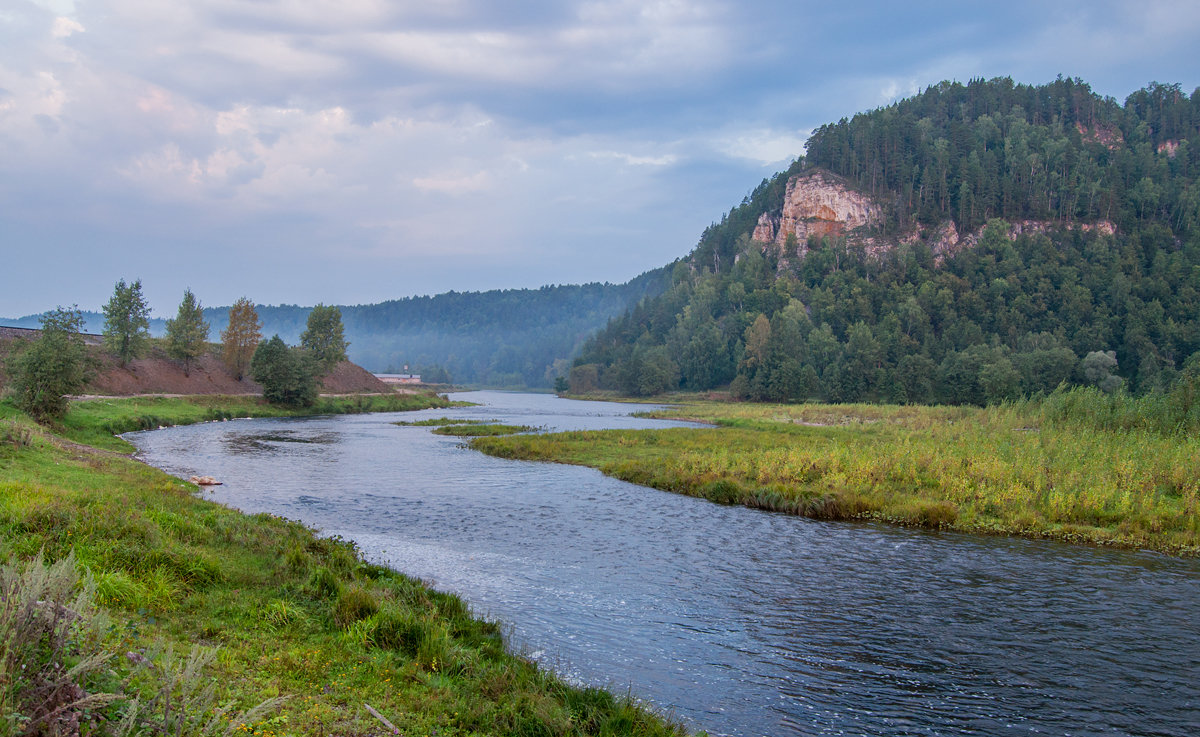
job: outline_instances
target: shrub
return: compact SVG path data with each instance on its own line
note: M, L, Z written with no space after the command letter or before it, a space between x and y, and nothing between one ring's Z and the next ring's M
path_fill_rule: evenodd
M288 348L279 336L275 334L273 338L258 345L250 364L251 375L263 388L263 396L268 402L289 406L310 406L315 403L317 396L316 370L313 362L303 352Z
M79 579L73 554L47 568L40 553L33 561L20 568L6 566L0 569L0 734L77 734L85 711L119 700L120 695L108 693L88 693L85 689L85 679L101 669L112 655L100 648L92 635L94 583L89 578Z
M345 627L354 622L365 619L375 613L378 609L378 604L371 592L357 585L352 585L342 589L338 597L334 610L334 619L339 626Z

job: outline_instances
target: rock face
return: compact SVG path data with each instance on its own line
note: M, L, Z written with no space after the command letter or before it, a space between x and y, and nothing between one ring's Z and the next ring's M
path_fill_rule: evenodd
M751 237L765 249L773 248L777 250L779 270L784 269L807 254L809 236L840 236L861 246L868 256L878 258L899 244L911 244L923 241L928 244L938 265L952 255L977 245L983 230L963 231L953 221L947 220L934 227L915 227L907 233L889 236L870 231L867 226L881 224L884 219L884 207L870 197L853 190L838 176L820 169L812 169L793 176L787 183L783 205L779 212L761 214ZM1108 235L1115 234L1115 226L1107 220L1091 223L1022 220L1009 223L1008 237L1011 241L1021 234L1040 233L1061 229L1078 229L1084 232L1096 231ZM788 238L795 236L795 249L788 248Z
M971 232L961 233L953 221L945 221L930 232L924 233L924 240L928 243L937 263L941 263L948 257L977 245L983 232L983 228ZM1110 236L1115 234L1116 230L1112 222L1105 220L1092 223L1076 223L1066 224L1054 222L1031 220L1021 220L1009 223L1007 237L1011 241L1023 234L1042 233L1060 229L1077 229L1085 233L1095 231ZM921 239L919 231L914 231L909 237L909 243Z
M814 169L794 176L788 181L782 208L778 214L763 213L752 235L753 240L777 246L782 252L789 237L794 235L798 245L797 256L803 256L807 249L808 236L847 235L853 230L876 223L882 218L883 209L869 197L851 190L842 179L824 170Z

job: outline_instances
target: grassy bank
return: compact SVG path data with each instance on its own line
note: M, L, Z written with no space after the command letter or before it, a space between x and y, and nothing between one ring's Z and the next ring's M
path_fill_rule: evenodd
M55 429L64 437L73 441L101 448L126 452L134 450L131 445L113 435L126 432L168 426L246 417L274 417L417 410L455 406L453 402L435 393L417 394L362 394L319 398L315 406L304 408L290 408L269 404L257 396L195 395L183 397L138 397L100 398L73 402L69 413ZM15 408L0 403L0 420L5 412L14 413Z
M714 423L715 428L582 432L475 439L472 447L497 456L587 465L624 480L716 501L831 520L872 519L904 525L1151 549L1178 555L1200 555L1200 440L1195 433L1148 429L1135 423L1097 423L1091 409L1111 400L1081 392L1069 397L990 408L853 405L774 405L688 401L655 415Z
M463 602L393 571L364 563L351 543L318 538L308 527L268 515L245 515L197 497L195 487L122 456L110 432L151 425L276 412L243 399L191 398L77 402L58 432L39 427L7 405L0 405L0 560L27 562L43 552L48 562L73 559L96 580L95 600L112 618L57 654L29 655L31 668L14 668L13 649L0 649L0 734L21 734L22 718L45 706L48 690L26 674L58 667L58 654L77 660L85 649L110 653L101 666L75 674L89 693L114 692L125 698L76 710L87 734L115 734L134 697L140 697L139 725L149 730L182 723L181 734L360 735L392 733L365 705L369 705L405 735L472 735L681 734L681 729L602 690L572 688L527 661L506 652L496 624L473 618ZM194 644L216 655L205 668L171 681ZM349 401L317 408L321 411L365 411L388 408ZM278 696L286 699L243 723L237 713ZM224 716L204 727L222 704L231 704ZM33 613L62 610L30 605ZM0 632L0 642L8 642L11 630ZM211 699L195 697L212 688ZM188 695L188 682L201 687ZM93 441L101 450L78 444Z
M494 423L488 424L460 424L456 423L437 427L432 430L434 434L464 437L482 437L512 435L512 434L534 432L540 428L526 425L514 425Z

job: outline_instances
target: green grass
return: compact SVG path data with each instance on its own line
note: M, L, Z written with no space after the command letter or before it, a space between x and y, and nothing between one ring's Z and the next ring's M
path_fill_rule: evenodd
M412 426L416 427L425 426L433 426L438 427L451 425L484 424L485 420L441 417L415 421L399 421L392 424L400 426Z
M428 394L355 395L319 398L316 404L307 408L289 408L267 403L258 397L248 396L200 395L182 397L145 397L111 398L76 401L57 428L66 439L96 447L130 453L134 448L114 435L121 433L167 426L246 417L274 417L412 410L451 407L449 401L435 394Z
M471 424L469 425L448 425L435 428L432 432L435 434L465 437L481 437L510 435L520 433L534 432L540 428L524 425L492 424Z
M631 431L614 430L475 439L471 446L495 456L588 465L623 480L716 501L825 519L871 519L904 525L1159 550L1174 555L1200 555L1200 436L1138 429L1105 430L1061 412L1059 400L988 408L857 405L765 405L691 400L649 415L705 421L716 427Z
M214 703L230 702L243 710L277 696L289 697L268 720L243 730L262 735L379 734L384 730L362 705L371 704L407 735L676 735L683 730L620 697L599 690L573 688L539 667L506 651L497 623L474 618L464 602L389 569L365 563L350 542L320 538L300 524L268 515L246 515L200 499L193 486L120 455L63 442L96 439L103 448L118 448L110 432L147 425L270 412L270 408L206 398L76 403L57 434L34 423L0 402L0 560L31 560L42 550L48 562L71 554L96 577L98 602L111 613L112 625L105 630L106 648L121 655L110 662L106 677L109 688L120 688L134 669L125 652L160 652L169 647L183 655L195 644L220 648L203 679L217 690ZM115 718L125 706L115 703L97 714ZM136 692L141 681L133 677L127 689Z

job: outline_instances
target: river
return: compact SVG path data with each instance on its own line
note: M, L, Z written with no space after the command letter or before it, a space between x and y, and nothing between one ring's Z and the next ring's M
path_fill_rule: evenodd
M473 392L459 396L482 406L405 413L230 421L127 434L143 460L177 475L210 474L225 482L205 496L245 511L275 513L357 542L367 556L463 596L477 614L504 622L511 644L573 681L630 693L695 728L728 735L1122 734L1191 737L1200 734L1200 562L1138 552L1111 551L1046 542L905 530L881 525L821 522L712 503L620 482L587 468L496 459L470 450L459 439L433 435L428 427L398 427L393 421L452 416L538 426L549 430L656 427L680 424L628 417L638 406L565 400L548 395Z

